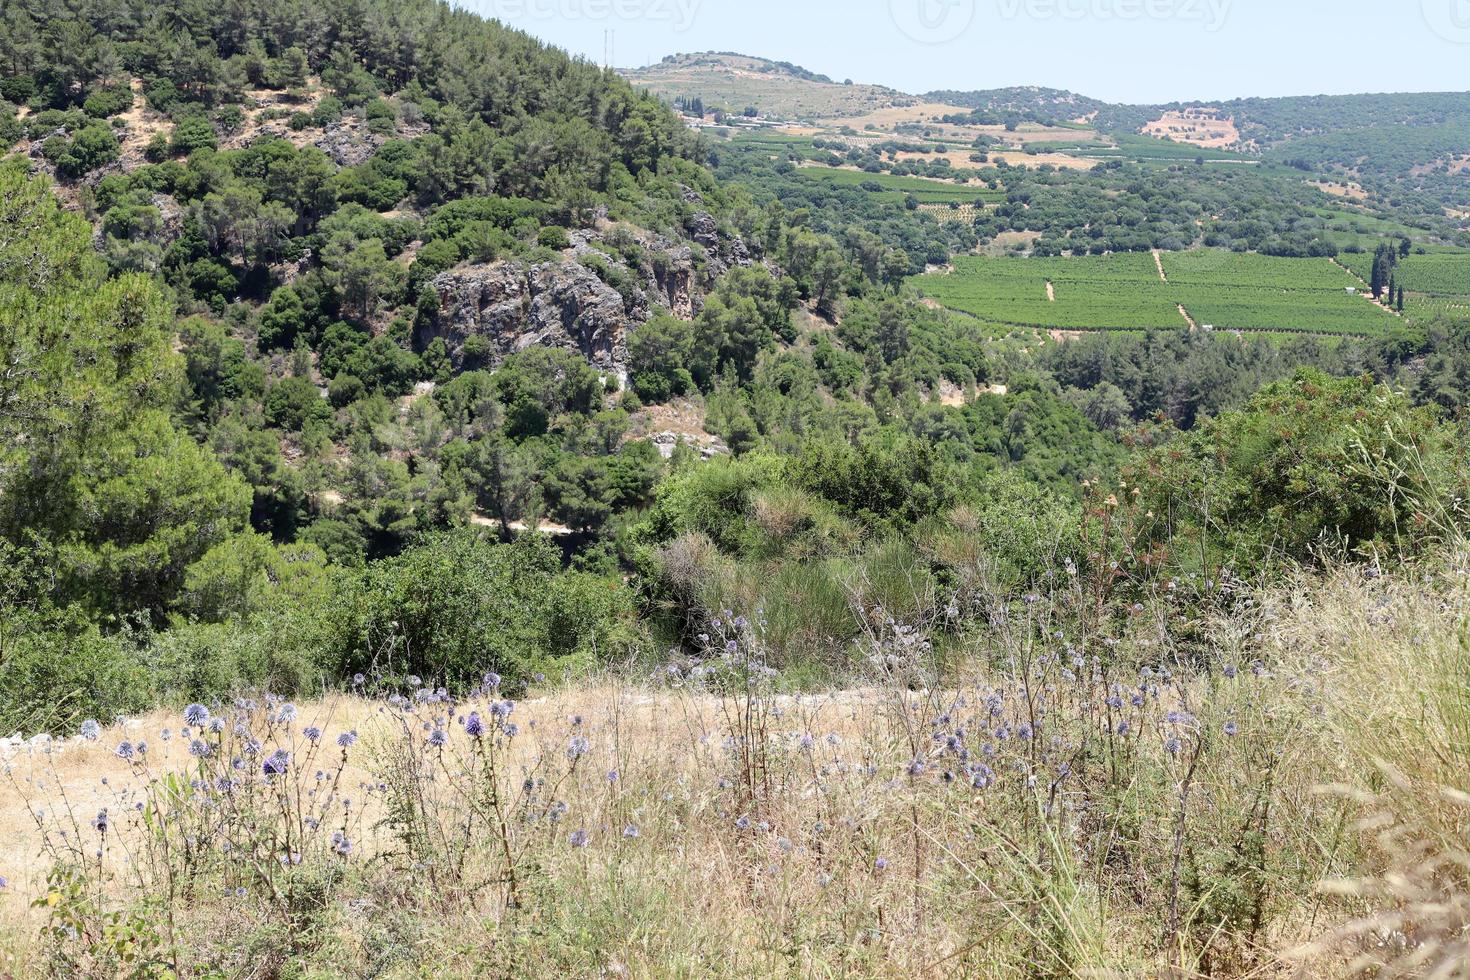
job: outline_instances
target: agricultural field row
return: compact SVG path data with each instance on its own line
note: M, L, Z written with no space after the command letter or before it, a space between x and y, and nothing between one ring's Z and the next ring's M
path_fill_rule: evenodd
M1070 258L957 258L953 273L920 276L915 284L940 304L990 323L1063 330L1187 329L1180 306L1199 327L1257 332L1373 335L1394 328L1399 319L1346 290L1357 283L1349 273L1322 259L1294 259L1212 250L1164 254L1161 260L1169 281L1162 281L1154 257L1144 252Z
M977 202L994 203L1004 199L1004 192L978 184L961 184L930 178L868 172L835 168L807 167L796 171L801 178L829 183L836 186L862 189L888 200L900 202L910 194L921 204L947 204L952 202L970 206Z
M1470 252L1431 252L1424 254L1412 254L1399 260L1394 270L1395 279L1406 291L1426 297L1470 297ZM1341 254L1337 260L1365 280L1371 277L1374 257L1371 252Z

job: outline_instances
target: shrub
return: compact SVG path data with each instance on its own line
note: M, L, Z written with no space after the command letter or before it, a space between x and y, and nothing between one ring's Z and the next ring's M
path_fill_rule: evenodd
M441 534L400 556L370 565L340 603L344 613L338 653L343 674L358 672L394 677L416 674L453 686L476 683L483 672L495 670L513 687L528 681L534 673L577 669L626 653L637 641L632 593L616 579L561 570L560 553L543 537L533 535L508 545L493 544L472 531Z

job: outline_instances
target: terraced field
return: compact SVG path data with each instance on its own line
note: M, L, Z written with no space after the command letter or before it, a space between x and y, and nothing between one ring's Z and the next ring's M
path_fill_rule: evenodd
M1394 315L1345 290L1358 284L1351 274L1323 259L1292 259L1210 250L1163 254L1161 263L1169 281L1163 281L1152 256L1144 253L1049 259L964 257L955 260L955 272L917 277L916 285L942 305L989 323L1054 330L1188 329L1190 320L1200 327L1257 332L1372 335L1391 329L1400 322Z

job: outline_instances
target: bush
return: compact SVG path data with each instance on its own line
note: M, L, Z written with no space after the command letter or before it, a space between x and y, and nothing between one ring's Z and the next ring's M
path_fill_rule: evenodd
M218 145L218 138L213 126L204 116L190 116L177 124L173 131L170 143L170 150L172 154L185 156L199 149L215 149Z
M340 601L344 625L338 654L344 676L359 672L398 678L412 673L452 687L476 684L485 671L497 671L512 690L536 674L578 669L626 654L638 641L632 593L618 579L561 570L561 555L543 536L529 536L509 545L493 544L471 530L440 535L398 557L372 564Z

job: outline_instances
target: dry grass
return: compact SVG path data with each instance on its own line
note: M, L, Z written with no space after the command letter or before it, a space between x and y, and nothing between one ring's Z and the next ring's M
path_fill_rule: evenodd
M1003 623L975 642L973 662L941 693L894 682L815 696L724 697L699 685L584 681L523 700L513 713L523 733L508 741L503 791L513 796L524 772L552 786L532 795L566 804L565 817L520 822L511 833L523 898L511 909L488 846L456 885L429 889L404 862L383 793L363 792L362 839L295 956L320 975L723 976L1349 976L1369 967L1386 975L1451 977L1464 959L1470 754L1470 579L1461 560L1369 578L1359 568L1300 582L1205 620L1211 662L1265 665L1229 681L1215 672L1152 680L1161 692L1138 717L1147 731L1106 751L1064 755L1077 769L1051 787L1028 785L1008 768L1034 760L1054 776L1060 770L1047 742L1001 742L994 786L979 791L941 741L957 728L984 732L986 698L1004 688L1012 706L1037 666L1015 673L986 665L1029 654L1025 630ZM159 714L105 732L100 739L10 758L17 788L0 799L0 830L10 838L0 928L14 973L41 972L40 913L25 906L46 888L47 858L28 805L86 820L101 806L125 813L142 773L111 754L119 739L149 736L155 772L189 764L181 743L156 740L171 716ZM274 962L262 950L279 928L269 904L199 896L176 910L194 950L238 971ZM344 783L372 785L404 751L403 723L443 709L417 708L411 716L372 700L336 696L302 710L301 721L363 736ZM1050 735L1075 749L1087 737L1087 695L1069 696L1060 674L1047 674ZM112 842L115 899L129 895L121 835ZM588 754L569 766L565 749L578 732L588 739ZM1146 612L1130 642L1138 650L1153 642ZM1155 716L1167 709L1189 713L1179 724ZM568 843L572 830L587 831L587 847Z

